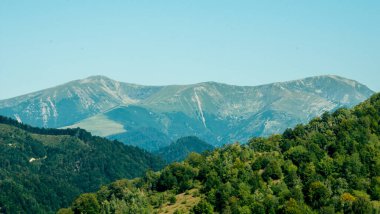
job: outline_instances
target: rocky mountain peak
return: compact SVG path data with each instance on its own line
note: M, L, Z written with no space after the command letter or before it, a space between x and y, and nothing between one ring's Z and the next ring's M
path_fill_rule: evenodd
M117 82L117 81L110 78L106 76L102 75L93 75L95 76L90 76L86 78L78 80L81 83L98 83L103 81L112 82Z

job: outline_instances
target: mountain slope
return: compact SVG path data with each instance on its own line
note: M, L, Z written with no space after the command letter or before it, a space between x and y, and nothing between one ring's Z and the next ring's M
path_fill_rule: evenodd
M167 163L171 163L177 161L181 161L185 159L189 154L193 152L198 153L202 153L206 151L211 151L215 148L213 146L203 141L198 138L193 136L188 136L190 137L183 137L179 139L175 142L166 147L161 148L160 150L155 153L167 162Z
M331 113L325 113L320 117L315 118L305 125L298 125L292 129L288 129L281 135L274 135L267 138L253 138L246 145L234 144L218 148L206 155L191 154L184 162L171 164L159 172L155 173L148 173L140 179L118 181L95 193L78 197L66 211L85 212L89 204L85 199L91 197L96 198L92 201L107 205L96 208L99 213L110 208L115 212L136 213L154 210L164 213L232 213L283 213L287 214L300 213L380 213L380 94L375 94L371 98L350 110L343 108ZM177 199L190 194L189 199L196 200L198 204L188 204L188 206L177 206ZM124 192L116 197L108 197L118 192Z
M162 161L149 153L135 147L127 146L115 141L111 141L98 137L94 137L89 133L80 129L65 130L36 128L21 124L14 120L0 116L0 213L50 213L55 211L60 207L65 206L78 195L85 192L93 191L106 183L125 177L131 178L142 175L148 169L158 170L162 166Z
M308 78L300 80L256 86L236 86L212 82L208 82L190 85L176 85L155 87L134 85L111 80L105 77L98 76L72 82L64 85L12 99L0 101L0 114L6 115L34 125L53 127L81 127L97 135L120 140L127 144L137 145L149 151L155 151L169 144L176 139L186 136L196 136L207 140L210 144L217 146L237 141L246 142L251 136L267 136L274 133L280 133L289 127L306 122L312 118L321 114L325 111L331 111L343 106L351 107L368 98L373 92L365 86L355 81L336 76L329 75ZM146 133L146 129L153 137Z
M76 80L60 86L5 100L0 101L0 114L14 118L28 124L41 127L60 127L72 124L88 117L107 110L122 104L126 105L138 102L140 100L145 98L159 89L159 87L148 87L118 82L103 76L94 76L81 80Z
M139 102L132 105L117 107L99 115L124 127L126 131L121 132L114 128L114 133L108 133L114 139L118 139L128 144L130 142L123 139L134 139L132 135L136 135L139 129L149 127L162 135L166 139L174 140L184 136L197 136L206 140L214 146L218 146L236 141L246 142L251 136L267 136L274 133L280 133L289 127L306 122L312 118L321 114L326 111L331 111L343 106L350 107L368 98L373 92L363 85L354 81L335 76L320 76L281 83L277 83L253 87L247 87L235 86L211 82L180 86L169 86L163 87L155 93ZM131 140L137 145L150 151L157 151L157 143L153 148L148 145L145 139L141 139L142 143L138 140ZM93 128L84 120L69 127L82 127L94 132L98 132L98 128ZM103 120L98 124L105 124ZM164 144L170 143L166 140Z

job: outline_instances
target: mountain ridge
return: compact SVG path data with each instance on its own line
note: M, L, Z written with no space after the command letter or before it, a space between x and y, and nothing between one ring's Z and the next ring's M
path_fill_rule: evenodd
M129 134L136 136L136 131L147 128L158 135L173 141L181 137L194 135L203 139L211 139L210 143L215 146L236 141L245 141L253 136L267 136L274 133L278 133L298 123L302 123L326 111L330 111L342 107L352 107L375 93L364 85L356 81L333 75L323 75L296 80L255 86L238 86L214 82L205 82L187 85L147 86L118 82L104 76L93 76L83 79L74 81L49 89L36 92L20 97L0 101L0 114L11 117L23 122L42 127L81 127L103 137L112 137L112 139L126 139L122 142L128 144L133 143L139 145L139 141L135 141ZM144 145L142 148L152 151L159 149L157 145L150 149L148 139L141 139ZM160 142L168 146L169 142Z
M17 99L18 98L27 96L30 97L35 94L49 90L55 89L64 86L75 83L87 83L92 81L90 80L106 80L126 84L137 87L156 87L179 86L192 86L206 84L214 84L231 86L242 87L257 87L270 85L277 84L282 84L298 82L298 81L308 79L328 77L337 79L354 83L362 85L367 86L355 80L343 77L338 75L327 74L325 75L319 75L302 78L296 79L295 80L279 81L274 82L255 85L240 85L234 84L215 81L205 81L196 83L184 84L172 84L156 85L132 83L121 81L115 80L104 75L93 75L80 79L73 80L53 86L42 89L24 94L18 95L10 98L0 99L0 102Z

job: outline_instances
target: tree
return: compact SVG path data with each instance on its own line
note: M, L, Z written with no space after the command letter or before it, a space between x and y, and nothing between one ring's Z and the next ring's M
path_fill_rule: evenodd
M269 178L277 180L278 179L282 178L283 174L282 173L281 166L277 160L274 160L270 162L269 163L266 167L262 175L263 179L266 181L270 180L269 179Z
M199 172L188 164L186 163L173 163L164 169L160 176L158 180L157 187L158 191L164 191L170 189L175 188L179 191L177 192L182 192L191 188L192 188L194 176L195 178Z
M300 145L299 146L291 147L288 151L284 153L285 158L288 159L292 160L292 162L298 166L302 163L305 163L310 161L310 156L309 158L310 153L304 146Z
M352 212L352 206L353 202L357 200L355 196L354 196L349 193L346 192L342 194L340 198L340 201L343 207L344 212L347 213Z
M311 209L306 205L302 203L296 201L295 199L291 198L286 202L284 207L283 208L283 213L286 214L311 214L313 213Z
M206 200L202 199L196 206L195 205L191 211L192 213L197 214L213 214L213 209L212 205L207 202Z
M378 176L373 178L372 177L371 186L371 196L376 200L380 200L380 176Z
M100 206L98 201L96 197L96 194L92 193L87 193L79 196L74 202L72 206L72 210L73 210L75 214L96 214L100 212Z
M358 214L364 214L371 213L372 211L372 206L369 200L369 199L363 197L359 197L358 199L353 202L352 207L353 213Z
M171 195L169 198L170 205L171 204L175 204L177 200L175 195Z
M323 183L319 181L314 181L316 182L312 182L309 187L307 197L309 203L315 208L321 207L327 204L329 198L331 194L331 192Z
M74 212L70 209L72 208L60 208L62 209L58 210L57 214L74 214Z

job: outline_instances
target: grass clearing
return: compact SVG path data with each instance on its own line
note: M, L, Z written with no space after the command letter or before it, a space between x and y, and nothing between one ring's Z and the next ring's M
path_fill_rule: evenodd
M155 213L162 214L173 214L176 210L180 210L184 212L185 213L189 213L190 209L196 205L201 200L201 196L192 196L195 195L200 195L195 193L200 190L196 189L191 189L193 190L189 190L187 194L183 193L176 195L176 203L172 204L168 203L164 204L162 207L155 209Z
M94 135L104 137L115 134L126 132L127 130L124 129L123 125L112 120L111 120L104 115L103 114L99 114L81 121L77 123L70 126L62 127L63 128L75 128L79 127L84 129L90 132Z

